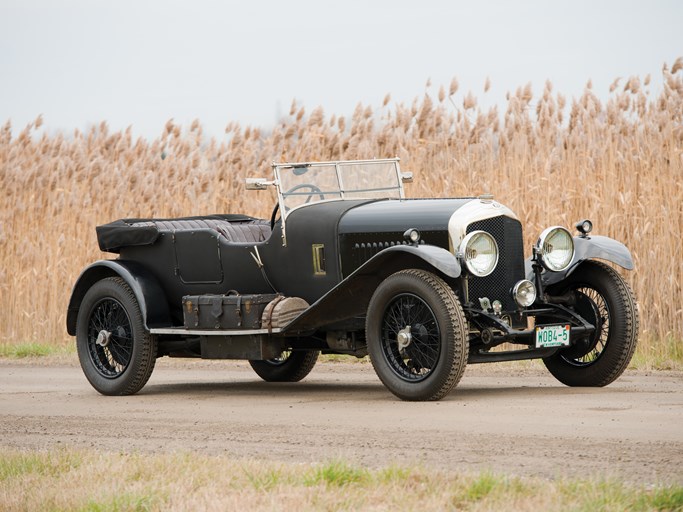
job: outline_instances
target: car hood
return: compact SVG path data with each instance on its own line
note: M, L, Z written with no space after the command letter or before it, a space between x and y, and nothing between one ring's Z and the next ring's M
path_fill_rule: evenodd
M401 233L410 228L414 228L425 231L447 231L450 219L454 212L473 200L473 198L461 198L457 199L423 199L381 200L359 205L345 212L339 222L338 231L339 235L359 233Z

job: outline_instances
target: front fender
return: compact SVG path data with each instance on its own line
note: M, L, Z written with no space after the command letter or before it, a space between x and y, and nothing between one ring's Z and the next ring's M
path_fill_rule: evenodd
M74 285L68 307L66 322L67 332L72 336L76 334L76 323L79 309L84 296L94 283L108 277L121 277L132 290L140 307L144 323L147 329L155 327L167 327L172 324L167 299L157 279L141 264L133 261L119 260L100 260L87 267L81 274Z
M361 271L365 274L375 272L380 267L385 265L387 260L391 259L392 261L399 262L403 260L416 259L420 260L447 276L455 279L461 275L461 267L459 262L455 256L449 251L440 247L429 245L397 245L383 250L369 260L348 277L350 278ZM392 272L407 268L415 268L406 266Z
M461 275L461 267L455 256L447 250L439 247L428 245L411 246L407 245L399 245L384 249L370 259L313 304L282 330L287 333L302 333L317 329L323 325L335 323L352 317L365 315L371 297L378 285L388 276L401 270L412 268L418 268L431 271L454 279Z
M627 270L632 270L634 267L633 260L630 252L624 244L611 238L603 236L592 236L590 237L574 237L575 255L569 267L564 272L554 272L544 271L541 277L544 285L551 285L563 280L571 274L578 266L583 261L596 258L608 261L616 264ZM530 258L526 262L526 270L527 278L533 281L534 277Z

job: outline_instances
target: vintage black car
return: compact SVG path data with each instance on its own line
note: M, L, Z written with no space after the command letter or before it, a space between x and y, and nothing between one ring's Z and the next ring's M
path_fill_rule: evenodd
M466 364L540 358L559 381L570 386L605 386L625 370L634 352L638 335L638 308L631 289L618 272L598 258L632 270L632 257L624 245L610 238L591 235L592 223L586 219L576 224L576 237L563 227L552 226L541 232L530 259L524 260L522 226L515 213L489 196L443 199L405 199L403 182L413 178L400 170L398 159L273 164L274 180L247 179L247 189L276 188L278 201L269 220L234 214L170 219L124 219L96 228L101 250L118 254L118 259L97 261L85 269L76 282L68 307L67 331L76 337L81 368L94 388L105 395L136 394L148 381L158 356L247 359L257 374L266 381L301 381L313 368L320 352L369 357L379 378L392 393L404 400L437 400L443 397L461 380Z

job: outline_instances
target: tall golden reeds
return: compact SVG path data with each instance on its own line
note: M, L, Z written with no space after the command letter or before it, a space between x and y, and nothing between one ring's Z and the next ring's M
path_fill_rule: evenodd
M0 342L35 341L51 342L65 339L65 311L72 284L85 264L108 255L98 252L94 226L119 218L184 216L236 211L267 217L274 201L270 194L244 193L244 177L269 173L269 162L400 156L404 168L413 171L417 180L407 189L410 197L471 195L489 191L518 213L525 227L526 245L529 249L538 233L549 224L571 226L582 217L594 220L595 232L622 240L632 251L637 269L628 275L640 302L644 338L655 340L671 337L680 340L683 329L683 263L683 106L683 59L678 59L671 68L664 66L662 91L652 97L646 89L651 79L634 77L612 83L607 101L601 101L589 83L581 96L568 101L547 82L540 96L534 98L530 83L509 95L505 107L484 109L472 92L461 95L456 78L434 98L427 94L409 104L393 103L388 94L379 109L359 104L351 118L326 116L320 107L310 112L293 102L289 115L269 131L230 122L223 137L207 139L198 120L185 129L170 120L157 140L134 139L129 130L111 132L105 122L74 134L38 135L42 117L15 133L8 121L0 130L0 289L3 305Z

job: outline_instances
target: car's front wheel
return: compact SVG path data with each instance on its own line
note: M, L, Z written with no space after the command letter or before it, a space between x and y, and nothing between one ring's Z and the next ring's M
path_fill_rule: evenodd
M249 363L254 371L265 381L270 382L297 382L303 379L311 372L317 361L319 355L319 351L283 351L281 355L277 358L268 360L250 360Z
M628 365L636 348L639 326L639 318L636 300L629 286L614 269L602 263L594 261L585 261L567 279L549 291L553 294L573 293L575 298L574 310L596 328L595 332L575 345L562 350L550 357L544 359L544 363L553 376L568 386L604 386L609 384L622 374Z
M417 269L399 271L385 279L376 290L372 297L367 311L366 334L370 359L379 378L392 393L401 399L416 401L439 400L449 393L462 377L467 363L468 351L467 324L460 302L446 282L431 272Z
M84 373L91 385L99 392L105 395L130 395L136 393L146 384L155 366L157 351L156 338L145 329L141 311L135 295L122 278L110 277L97 282L87 291L82 301L78 312L76 337L79 360Z

